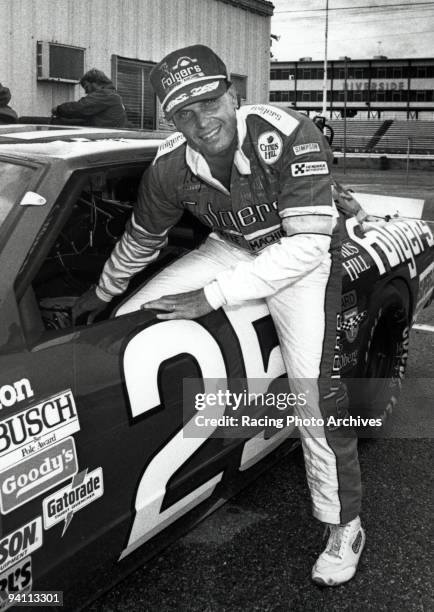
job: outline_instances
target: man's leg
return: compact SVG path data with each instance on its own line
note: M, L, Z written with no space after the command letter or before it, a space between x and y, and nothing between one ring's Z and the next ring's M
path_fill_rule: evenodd
M117 309L115 315L118 316L139 310L142 304L166 295L178 294L202 288L214 279L216 274L235 265L240 261L244 260L248 261L252 256L238 248L211 235L199 248L188 253L168 266L124 301Z
M297 406L297 416L304 418L322 418L327 423L327 416L342 417L347 416L347 400L345 389L341 384L335 358L337 354L337 316L340 311L341 295L340 275L331 272L331 261L324 261L317 269L305 276L302 280L279 292L267 300L278 334L292 393L307 393L307 406ZM334 525L357 524L361 501L361 488L360 471L357 453L357 438L352 429L345 427L335 428L302 426L300 430L306 467L306 472L312 500L314 516L323 522ZM350 578L354 574L359 554L356 560L352 559L349 567L342 573L338 567L327 568L324 584L337 584Z

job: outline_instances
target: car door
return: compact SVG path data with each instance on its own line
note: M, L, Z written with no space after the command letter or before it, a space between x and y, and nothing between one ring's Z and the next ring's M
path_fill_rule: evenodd
M55 244L63 226L56 215L62 215L66 205L63 201L45 221L35 226L31 216L11 234L2 255L10 257L17 243L22 244L0 307L7 334L0 359L4 419L0 424L0 490L4 539L22 544L19 550L12 549L1 570L26 577L30 571L21 559L29 559L32 583L39 589L75 589L88 583L96 568L110 562L115 565L132 554L145 542L151 551L161 546L169 527L194 509L197 518L228 497L245 479L247 474L290 433L288 428L268 439L262 429L243 440L214 436L219 426L213 425L193 436L184 435L197 412L191 399L196 392L240 389L240 379L263 378L262 389L285 372L276 338L266 306L255 302L244 309L219 310L198 321L158 321L151 312L139 312L86 325L46 329L33 286L39 260L49 250L45 242ZM217 417L230 413L231 408L222 403L213 414ZM50 228L55 235L40 239L39 227ZM184 378L193 381L186 401L183 385ZM67 190L69 199L79 192L73 186ZM20 243L20 232L28 238Z

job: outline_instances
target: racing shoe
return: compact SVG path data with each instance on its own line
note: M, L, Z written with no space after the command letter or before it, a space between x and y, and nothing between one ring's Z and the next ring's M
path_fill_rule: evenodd
M318 558L312 570L312 580L316 583L322 586L337 586L351 579L355 574L359 560L365 544L365 533L361 525L360 518L357 517L349 523L342 525L336 525L330 524L326 527L330 532L326 548Z

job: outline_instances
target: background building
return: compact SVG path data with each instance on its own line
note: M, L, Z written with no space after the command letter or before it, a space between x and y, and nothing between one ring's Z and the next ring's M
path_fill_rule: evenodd
M12 95L11 106L22 116L49 116L53 107L63 102L77 99L85 94L77 83L83 73L94 66L110 76L123 98L129 119L134 126L142 128L164 127L164 122L149 83L149 73L153 65L167 53L178 47L200 43L213 47L226 63L242 98L251 102L267 102L269 86L269 56L270 24L273 6L269 1L262 0L0 0L0 13L2 17L2 35L0 39L0 81L10 88Z
M327 75L327 117L332 118L342 117L346 107L346 116L358 119L380 118L385 119L415 119L430 120L434 119L434 58L402 59L392 59L382 56L378 56L372 59L363 60L346 58L328 62ZM292 107L310 114L321 113L322 108L324 67L322 61L313 61L309 58L302 58L298 61L284 62L272 62L270 74L270 102L279 106Z

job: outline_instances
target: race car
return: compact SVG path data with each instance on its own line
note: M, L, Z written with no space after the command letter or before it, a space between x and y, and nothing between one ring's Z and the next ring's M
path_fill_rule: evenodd
M0 500L1 522L0 567L0 611L23 602L44 601L65 610L79 608L215 509L297 443L291 418L281 427L263 426L260 420L242 436L221 434L234 410L228 403L200 406L196 398L240 389L241 380L263 394L287 384L280 348L270 315L263 301L249 301L241 308L225 307L197 320L161 321L149 310L116 317L117 299L91 325L84 319L72 324L71 307L77 297L98 280L103 265L122 231L134 204L141 175L152 160L164 134L71 127L17 125L0 127L0 266ZM397 402L407 357L410 325L433 295L434 239L429 224L420 218L394 217L363 227L353 215L343 212L345 233L342 246L343 287L338 360L342 376L346 377L353 415L384 418ZM196 247L206 234L190 216L171 230L168 246L154 263L130 282L129 293L177 257ZM197 425L197 414L214 417L202 430Z

